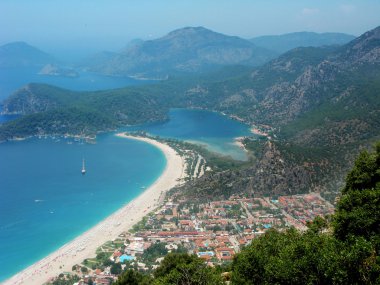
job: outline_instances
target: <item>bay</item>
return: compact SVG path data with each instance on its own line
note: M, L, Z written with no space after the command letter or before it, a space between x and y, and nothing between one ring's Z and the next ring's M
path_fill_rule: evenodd
M0 282L42 258L88 229L118 209L138 195L158 178L166 164L165 156L157 149L143 142L115 137L112 133L98 136L96 144L85 144L81 142L59 138L39 139L35 138L22 141L13 141L0 144ZM145 130L152 134L200 143L212 150L222 154L244 159L246 153L233 143L236 136L250 135L249 126L217 113L202 110L172 109L169 114L170 120L166 122L129 127L128 130ZM83 177L80 172L83 157L85 157L87 172Z
M31 139L19 142L8 142L0 144L0 282L42 258L83 232L87 230L137 196L156 180L165 168L166 162L164 155L156 148L148 144L138 141L119 138L111 134L99 136L97 144L84 144L77 142L54 139ZM87 171L86 175L81 175L82 157L85 158Z

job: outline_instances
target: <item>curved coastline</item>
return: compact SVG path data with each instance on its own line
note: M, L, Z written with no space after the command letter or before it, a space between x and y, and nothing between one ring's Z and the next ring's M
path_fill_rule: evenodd
M167 145L152 139L127 135L123 133L115 134L123 138L139 140L153 145L161 150L164 154L167 162L164 170L160 177L148 188L136 198L129 202L123 207L90 229L46 257L6 280L1 284L36 284L40 285L64 271L70 271L73 265L81 263L85 258L94 257L97 248L107 241L117 238L119 234L130 229L133 225L139 221L151 210L156 206L158 206L161 195L178 184L181 179L184 178L185 163L182 157L173 149Z

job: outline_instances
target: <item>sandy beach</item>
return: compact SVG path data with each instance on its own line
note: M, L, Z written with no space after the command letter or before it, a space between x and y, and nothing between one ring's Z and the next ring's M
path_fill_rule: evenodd
M79 264L86 258L95 257L95 252L98 247L107 241L117 238L120 233L129 229L136 223L142 219L145 215L157 205L160 195L178 184L180 180L184 177L185 161L172 148L167 145L148 138L137 137L129 136L121 133L116 136L132 139L140 140L153 145L160 149L165 155L167 162L166 167L161 176L147 189L139 196L83 234L63 246L56 251L5 281L1 284L17 284L40 285L46 282L51 278L56 276L63 272L71 272L72 265Z
M234 144L236 145L243 150L247 152L247 151L242 141L244 140L244 137L238 137L234 138Z
M267 133L262 131L258 128L256 126L252 126L250 130L251 132L252 133L257 135L262 136L268 137L270 135Z

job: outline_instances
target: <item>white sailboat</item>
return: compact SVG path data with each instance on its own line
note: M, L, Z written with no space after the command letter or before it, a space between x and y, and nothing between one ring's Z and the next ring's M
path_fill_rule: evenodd
M82 164L82 169L81 172L83 176L86 172L85 165L85 161L83 157Z

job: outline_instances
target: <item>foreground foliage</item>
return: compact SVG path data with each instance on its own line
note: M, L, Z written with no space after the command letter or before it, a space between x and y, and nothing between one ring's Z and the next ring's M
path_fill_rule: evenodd
M209 268L201 259L194 255L190 255L183 253L169 253L164 259L159 267L154 272L154 278L132 270L128 270L120 276L119 280L114 285L118 285L136 284L143 285L148 284L161 285L177 284L198 285L216 285L223 284L222 279L215 269Z
M328 223L321 218L316 219L310 226L308 232L302 233L292 229L282 233L275 230L268 231L265 235L255 240L235 258L232 271L232 284L380 284L380 263L379 250L380 228L380 142L374 153L362 152L356 161L353 170L347 175L346 184L333 219L332 228L328 228Z
M305 232L300 232L293 228L283 232L272 229L257 239L235 256L228 276L231 276L231 284L380 284L380 258L379 254L380 224L380 142L373 153L363 152L358 158L352 171L347 175L346 184L343 190L336 212L333 217L323 218L319 217L309 224L309 229ZM222 271L214 268L207 267L203 261L194 255L172 253L167 255L160 265L154 272L152 277L130 270L126 271L120 278L116 285L137 284L223 284Z

